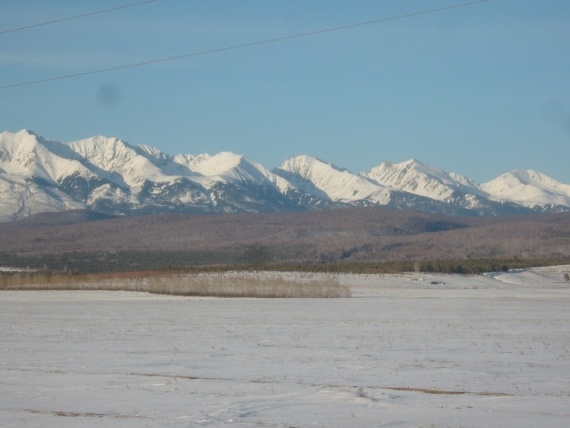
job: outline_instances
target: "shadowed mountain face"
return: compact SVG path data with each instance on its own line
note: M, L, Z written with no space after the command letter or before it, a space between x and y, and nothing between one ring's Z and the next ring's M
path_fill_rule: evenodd
M447 215L475 216L565 212L570 211L570 185L563 184L535 171L513 171L481 185L458 173L448 173L415 160L395 164L384 162L369 171L357 174L310 156L298 156L288 159L272 171L240 155L229 153L169 156L152 147L131 145L119 139L98 136L70 143L51 141L25 130L15 133L4 132L0 134L0 221L12 221L38 213L83 209L93 210L112 215L138 215L168 213L210 214L241 213L297 212L346 207L382 206L397 209L407 209Z

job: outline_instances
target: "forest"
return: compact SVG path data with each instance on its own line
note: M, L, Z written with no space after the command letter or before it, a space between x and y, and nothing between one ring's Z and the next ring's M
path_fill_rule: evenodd
M260 269L313 271L376 272L417 271L455 273L475 273L541 265L570 264L570 214L523 215L510 217L456 217L372 207L363 207L301 213L243 214L204 216L174 214L133 217L111 217L85 211L70 211L62 213L46 213L15 222L0 224L0 266L68 273L139 271L153 269L223 270L232 269Z

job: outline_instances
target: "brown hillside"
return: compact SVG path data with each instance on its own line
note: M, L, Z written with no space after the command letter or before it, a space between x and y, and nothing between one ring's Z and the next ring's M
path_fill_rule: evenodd
M198 264L221 262L215 258L222 254L231 254L235 262L249 257L249 261L275 264L292 262L315 263L344 261L371 262L394 260L430 260L476 258L570 258L570 214L472 218L450 217L410 211L397 211L381 208L348 208L317 212L261 214L242 214L211 216L169 215L112 218L100 217L92 213L78 212L44 214L16 222L0 224L0 253L5 257L92 253L114 254L128 251L142 253L178 252L201 254Z

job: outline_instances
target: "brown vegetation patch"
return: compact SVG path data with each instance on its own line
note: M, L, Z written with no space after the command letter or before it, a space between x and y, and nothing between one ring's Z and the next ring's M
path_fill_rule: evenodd
M350 287L339 283L337 279L329 277L304 281L292 280L279 277L255 276L241 276L230 277L218 275L206 275L160 272L137 272L82 275L34 273L17 273L0 275L0 290L97 290L143 292L154 294L186 296L254 298L330 298L351 297Z
M477 273L469 264L471 260L557 260L556 264L570 264L570 213L545 215L523 215L508 217L453 217L410 211L397 211L384 208L368 207L339 209L319 212L198 216L176 214L103 219L95 221L59 222L54 219L48 222L32 218L9 223L0 223L0 266L24 267L90 272L221 266L252 266L257 268L294 265L313 265L323 270L332 265L399 263L411 265L417 263L418 270L458 273ZM461 262L448 266L436 265L432 262L450 259ZM509 268L521 266L504 265Z

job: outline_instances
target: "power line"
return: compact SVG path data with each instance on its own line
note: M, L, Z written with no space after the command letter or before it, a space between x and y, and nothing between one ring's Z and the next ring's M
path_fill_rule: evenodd
M54 77L0 86L0 90L17 87L43 83L59 80L114 71L171 61L193 57L217 53L249 47L306 37L331 32L344 30L357 27L364 26L421 15L469 6L490 1L491 0L477 0L469 2L415 12L384 18L318 30L270 39L246 43L214 49L147 61L117 66Z
M13 32L21 31L37 27L49 25L66 21L71 20L82 18L94 15L106 13L118 10L137 6L153 2L160 1L158 0L147 0L139 2L116 7L97 11L90 12L79 15L38 23L20 27L11 29L5 30L0 31L0 35Z

